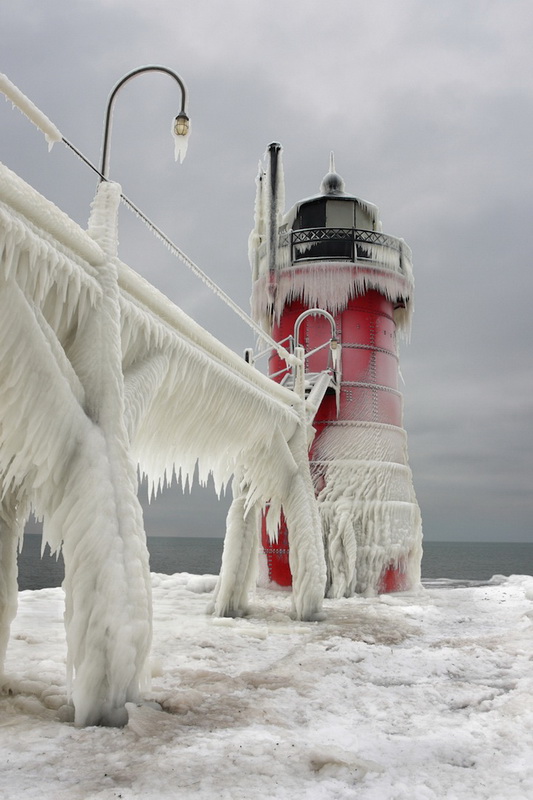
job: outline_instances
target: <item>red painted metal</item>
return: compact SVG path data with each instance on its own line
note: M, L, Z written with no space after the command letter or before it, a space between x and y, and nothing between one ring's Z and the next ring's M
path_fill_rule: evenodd
M378 593L382 594L392 592L403 591L408 588L408 583L407 576L405 572L405 567L400 564L397 568L392 564L385 569L380 578L378 585Z
M262 543L264 552L266 556L269 580L276 583L278 586L289 587L292 585L292 578L289 561L289 552L288 533L285 519L282 514L278 528L278 536L276 542L270 542L266 528L266 514L262 524Z
M342 345L342 378L340 390L340 404L338 417L335 394L326 394L315 417L316 443L326 428L340 420L378 422L402 427L402 398L398 388L398 363L395 326L393 316L394 304L376 290L369 290L363 295L351 299L344 310L335 316L339 341ZM270 580L282 586L290 585L287 530L284 523L281 527L276 545L271 545L263 523L262 540L267 557ZM301 324L300 341L308 352L331 339L330 323L321 316L310 316ZM296 319L307 308L300 301L294 301L284 309L280 320L273 330L273 338L280 341L293 334ZM378 590L385 592L398 591L404 588L404 567L390 565L380 578ZM327 347L307 359L307 372L319 372L327 368L329 352ZM278 383L283 379L285 363L273 352L269 362L269 372ZM320 489L321 480L319 471L315 470L316 490ZM309 456L313 460L313 447Z

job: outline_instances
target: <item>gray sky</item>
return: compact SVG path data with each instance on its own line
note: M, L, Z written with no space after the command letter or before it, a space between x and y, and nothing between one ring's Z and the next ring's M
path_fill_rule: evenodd
M332 149L348 191L379 205L384 232L405 238L414 252L416 304L411 344L402 346L401 359L410 458L427 539L533 541L532 398L533 394L531 237L533 140L533 7L528 0L448 0L438 3L421 0L330 0L77 0L3 0L0 67L89 159L99 164L104 110L111 87L129 70L147 63L162 64L180 73L189 89L192 132L187 159L175 166L169 124L179 109L179 92L171 77L155 74L139 76L122 90L115 106L110 175L161 228L244 308L249 309L250 281L246 242L253 223L256 166L270 140L283 143L288 207L317 191ZM0 103L1 159L85 227L96 184L94 174L61 144L48 153L42 134L8 104ZM124 208L121 219L120 257L238 353L255 342L253 335ZM148 533L223 535L226 502L218 505L199 492L186 500L173 490L146 512Z

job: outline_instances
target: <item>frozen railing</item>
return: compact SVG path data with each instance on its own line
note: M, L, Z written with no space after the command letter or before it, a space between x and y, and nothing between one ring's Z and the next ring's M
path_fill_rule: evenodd
M404 275L411 265L411 249L402 239L385 234L381 232L350 228L338 228L324 227L294 230L281 233L279 239L280 263L286 263L288 259L294 264L302 261L333 260L342 260L350 262L369 262L374 266Z
M244 360L256 368L261 359L266 357L271 358L275 351L271 348L265 348L257 352L252 348L246 348L244 352ZM285 376L278 382L282 385L288 385L288 378L293 374L294 365L287 365L275 373L268 372L269 379L275 379L281 376ZM302 359L304 366L307 359L322 350L331 349L331 341L327 340L322 344L307 352L304 351ZM286 350L293 355L295 351L294 342L294 335L289 335L277 343ZM295 365L300 363L300 359L295 359ZM328 364L328 368L332 365Z
M334 261L359 264L400 276L412 275L412 256L410 248L403 239L388 235L381 232L350 228L338 228L322 227L281 231L278 236L278 243L276 255L276 266L280 269L286 269L304 262ZM267 262L267 242L262 242L258 247L255 255L258 275L268 271Z
M337 408L338 404L341 377L340 360L341 347L338 340L336 323L334 317L325 310L318 308L311 308L301 313L296 321L293 333L277 343L297 357L292 367L287 366L275 372L270 372L269 377L274 380L278 379L281 385L297 392L303 400L307 400L306 409L309 421L313 419L323 396L329 386L333 387L337 396ZM323 316L331 323L331 337L321 344L306 352L299 342L299 333L301 325L308 316ZM328 350L328 360L326 368L319 372L306 371L306 361L317 353L326 349ZM244 353L245 361L255 367L258 360L267 355L272 356L274 351L266 349L255 354L252 348L247 348Z

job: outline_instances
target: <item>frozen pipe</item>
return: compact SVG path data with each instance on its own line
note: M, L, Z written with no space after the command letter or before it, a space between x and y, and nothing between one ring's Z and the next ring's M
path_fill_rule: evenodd
M277 241L278 227L278 179L279 157L281 149L281 144L274 142L268 146L269 160L269 182L268 189L269 193L268 198L268 260L269 270L271 274L275 272L276 268Z

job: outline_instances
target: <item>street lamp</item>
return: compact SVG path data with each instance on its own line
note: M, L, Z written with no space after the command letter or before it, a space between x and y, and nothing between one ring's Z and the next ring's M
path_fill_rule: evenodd
M181 162L186 154L188 136L190 128L190 121L186 112L187 98L187 90L181 78L173 71L166 67L157 65L146 65L133 70L125 75L114 87L109 97L107 105L104 129L101 166L100 170L101 176L101 181L108 180L110 137L113 105L119 89L130 79L139 74L150 71L165 72L175 79L181 89L181 107L180 111L173 121L172 132L175 138L175 158Z
M176 117L174 121L174 131L175 135L180 136L185 136L189 133L190 122L189 118L186 113L182 111Z

